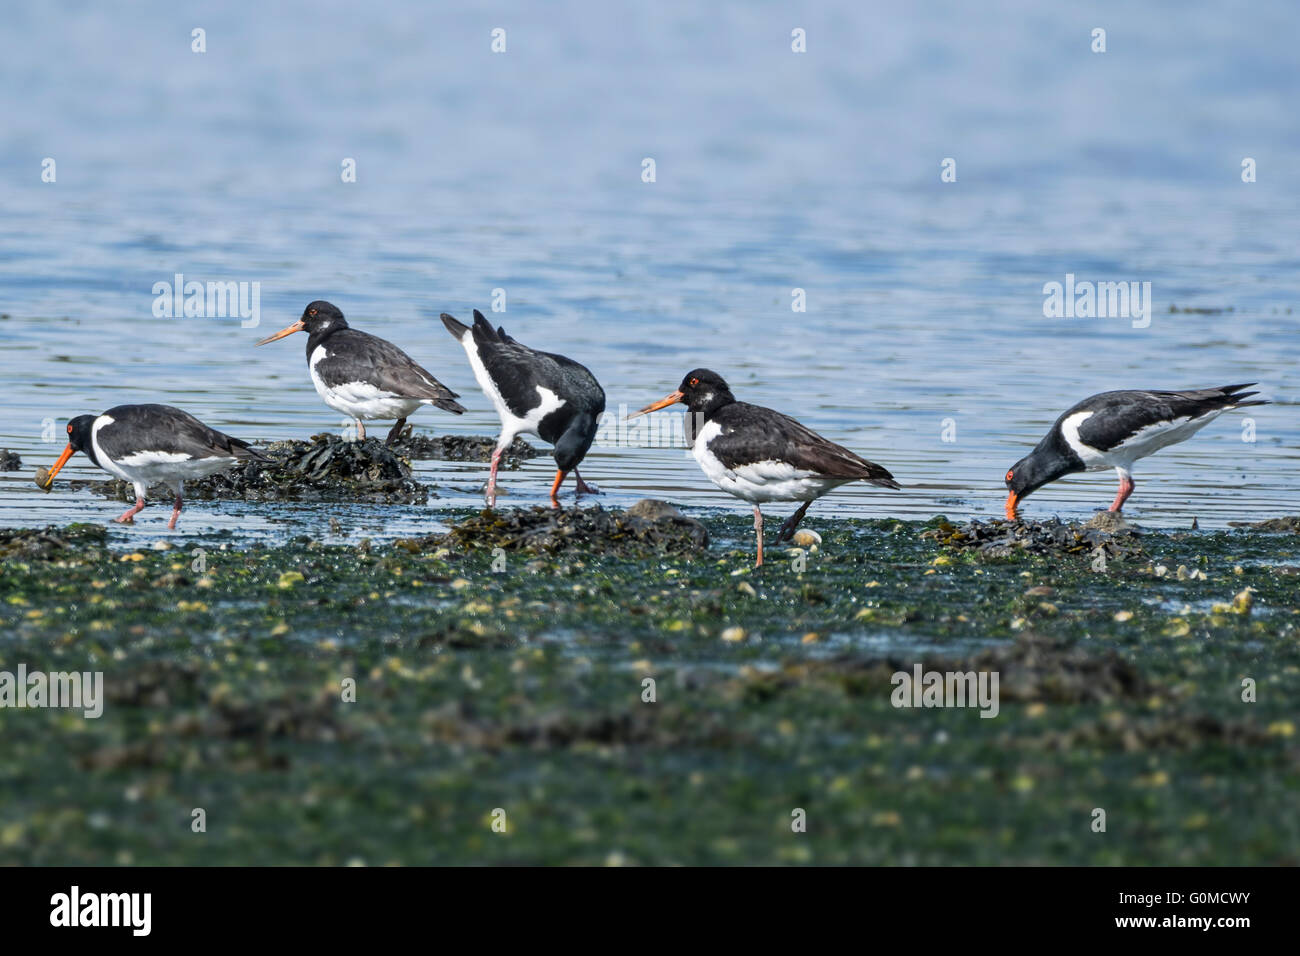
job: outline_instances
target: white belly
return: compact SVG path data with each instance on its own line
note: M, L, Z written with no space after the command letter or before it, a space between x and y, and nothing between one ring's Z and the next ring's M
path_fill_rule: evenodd
M845 478L828 478L781 461L765 461L742 465L729 470L708 448L706 444L720 433L721 427L715 422L709 422L699 432L692 448L692 454L708 478L723 491L754 504L779 501L813 501L834 488L854 480Z
M313 353L309 368L314 386L327 406L352 418L368 420L373 419L389 420L408 417L423 404L431 404L431 401L399 396L381 389L368 382L354 382L328 387L318 375L315 366L328 355L324 346L319 346Z
M150 451L134 453L115 461L110 459L98 444L97 437L99 429L115 421L107 416L99 416L92 430L91 439L96 458L103 470L134 485L138 496L143 497L146 490L152 485L162 483L176 490L184 480L204 477L226 470L238 463L238 459L231 457L193 458L183 453Z
M1067 443L1083 462L1087 471L1096 471L1117 468L1127 472L1136 460L1150 455L1161 449L1186 440L1221 414L1222 408L1198 417L1187 417L1144 427L1112 449L1102 450L1086 445L1079 437L1079 427L1093 412L1079 412L1062 422L1061 431Z

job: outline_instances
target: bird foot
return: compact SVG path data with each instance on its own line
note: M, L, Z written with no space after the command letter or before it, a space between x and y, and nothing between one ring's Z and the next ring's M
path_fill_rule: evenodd
M576 489L576 494L580 496L585 495L602 495L603 493L597 486L587 483L579 479Z

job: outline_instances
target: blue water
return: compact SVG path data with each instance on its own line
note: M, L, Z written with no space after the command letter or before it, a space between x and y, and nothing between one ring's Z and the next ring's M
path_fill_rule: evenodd
M1258 380L1275 405L1253 411L1254 441L1244 441L1240 412L1223 416L1191 441L1140 463L1131 513L1146 525L1210 527L1297 511L1298 220L1300 74L1294 53L1300 7L1281 1L1236 10L1114 2L1073 9L1039 3L862 5L700 4L497 3L473 8L411 3L135 4L113 10L90 2L11 5L0 41L0 377L0 445L21 453L25 471L0 475L0 525L108 519L120 509L87 492L37 492L30 473L57 455L67 417L129 401L169 401L242 438L272 440L342 427L309 384L301 336L255 350L251 343L294 320L314 297L336 302L355 325L398 343L466 398L467 416L421 411L413 421L436 432L494 433L496 418L436 315L491 308L494 289L505 289L506 311L490 316L523 341L584 361L605 385L611 410L639 407L671 390L690 367L709 366L725 375L741 398L779 408L892 470L904 492L848 486L813 507L813 522L841 515L1000 515L1003 473L1070 403L1115 387L1177 388ZM476 503L484 466L421 462L418 473L442 495L423 509L193 502L181 531L232 528L318 531L333 513L365 532L400 533L434 525L443 506ZM602 444L582 470L616 506L653 495L696 509L746 507L715 490L681 449ZM230 318L155 318L153 285L179 272L196 281L260 282L261 325L251 329ZM1043 285L1078 280L1151 282L1150 327L1122 318L1044 318ZM1055 484L1029 499L1026 515L1084 515L1112 498L1113 475L1085 475ZM554 465L540 458L508 478L506 503L542 503ZM156 533L166 514L147 510L134 533ZM1090 51L1092 28L1107 29L1107 52ZM944 158L956 159L957 182L939 181ZM1241 182L1242 158L1256 160L1257 182ZM82 457L63 476L99 476ZM193 28L206 30L207 53L191 52ZM806 30L807 53L791 52L793 28ZM506 53L490 52L495 27L506 29ZM341 182L343 159L356 160L357 182ZM791 311L793 288L805 289L807 312ZM44 158L56 160L56 182L41 182ZM656 160L656 182L641 181L644 158Z

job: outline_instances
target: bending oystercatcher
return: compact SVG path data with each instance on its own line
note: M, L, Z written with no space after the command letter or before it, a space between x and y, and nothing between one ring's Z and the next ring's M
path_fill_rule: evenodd
M496 409L503 426L492 456L486 499L489 508L495 505L497 474L500 458L517 435L531 434L553 444L557 471L551 490L551 505L559 507L558 490L570 470L575 474L578 495L600 492L582 479L576 468L588 452L597 431L598 419L605 409L605 393L589 370L565 356L534 350L516 341L501 328L494 329L480 311L474 310L474 324L470 328L445 312L440 316L448 331L463 344L476 379Z
M68 422L69 443L52 468L36 482L48 491L56 475L75 452L83 451L95 466L134 485L136 504L114 520L120 523L133 523L134 516L145 507L145 494L150 485L163 482L175 492L175 503L168 527L174 529L182 507L183 480L211 475L248 460L269 461L246 442L214 430L180 408L157 404L116 406L99 415L79 415Z
M306 354L313 383L326 405L356 420L360 440L366 437L363 419L398 419L385 440L391 445L399 437L408 417L423 403L459 414L466 410L453 399L459 397L392 343L349 326L341 311L328 301L312 301L297 322L255 344L261 346L299 331L308 332Z
M1134 462L1163 448L1188 439L1225 410L1268 404L1266 400L1243 401L1259 392L1241 392L1257 382L1223 387L1180 391L1119 390L1100 393L1083 400L1063 413L1033 451L1010 468L1004 478L1009 491L1005 507L1007 520L1017 520L1018 503L1039 487L1070 473L1116 468L1120 481L1118 492L1109 510L1118 513L1135 487L1130 472Z
M757 539L757 567L763 564L763 519L759 504L774 501L803 501L803 505L780 527L777 543L790 539L812 502L837 486L858 480L893 489L901 487L887 470L820 436L788 416L774 410L737 401L724 380L708 368L689 371L676 391L634 413L632 417L679 403L687 405L686 432L694 457L710 480L721 489L754 505L754 523Z

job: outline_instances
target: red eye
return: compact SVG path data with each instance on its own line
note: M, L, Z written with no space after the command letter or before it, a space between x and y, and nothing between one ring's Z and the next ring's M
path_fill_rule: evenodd
M67 431L70 435L72 432L72 428L70 424L67 427Z
M699 378L692 378L690 381L690 386L694 387L699 385Z
M1004 480L1009 481L1013 480L1013 471L1009 470L1006 475Z
M312 309L310 310L309 311L309 315L314 316L318 315L317 314L317 310L316 309Z

